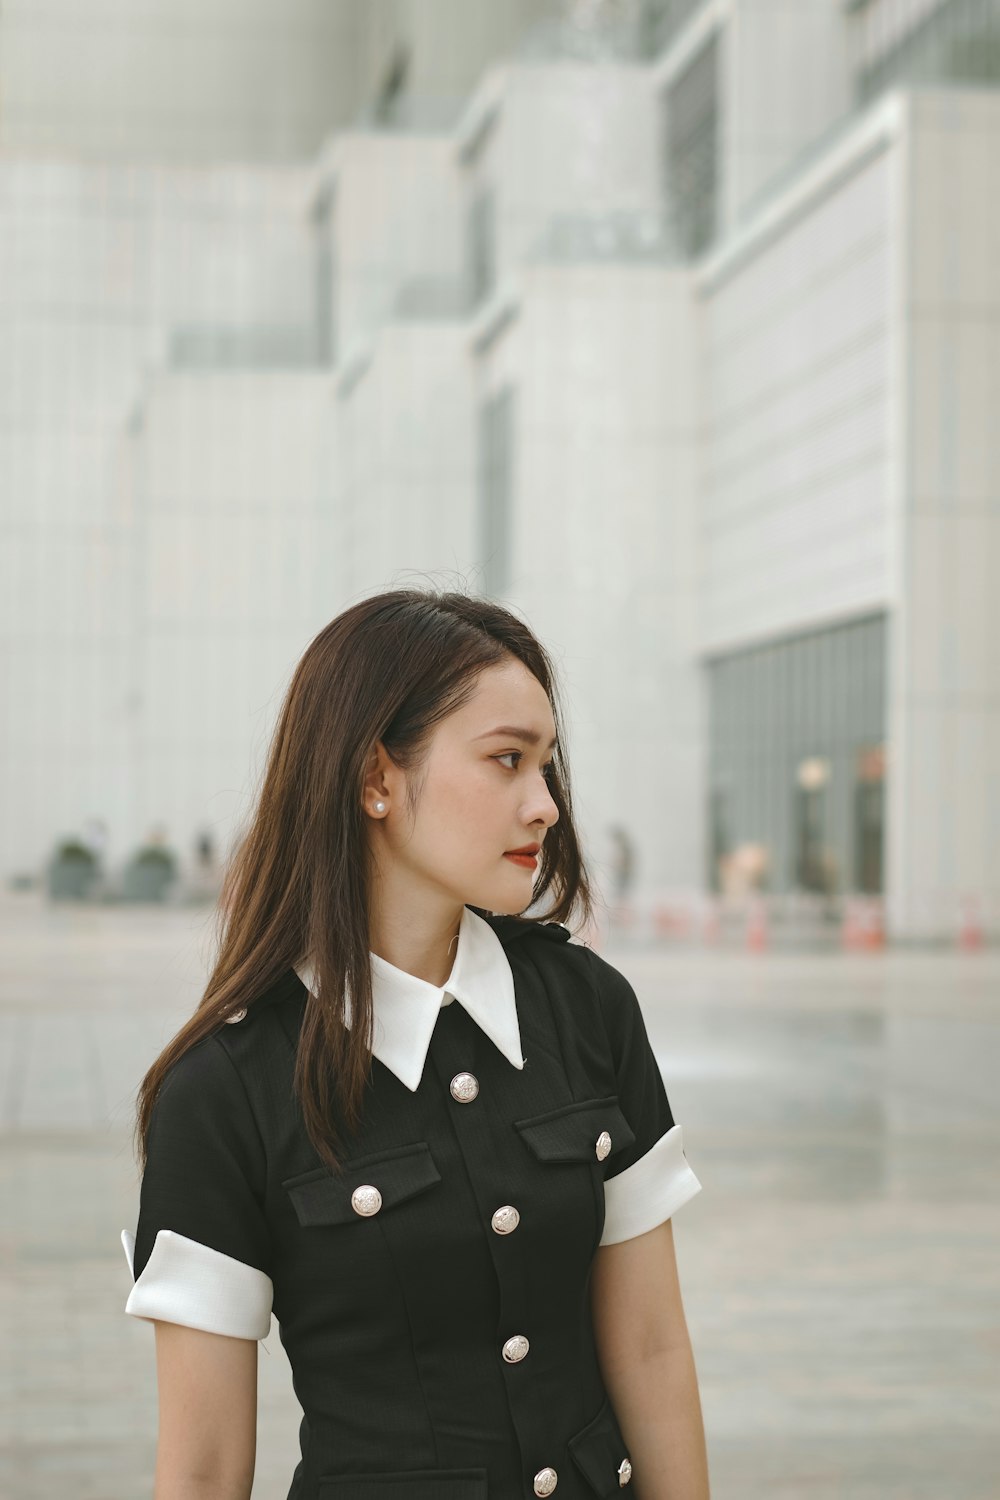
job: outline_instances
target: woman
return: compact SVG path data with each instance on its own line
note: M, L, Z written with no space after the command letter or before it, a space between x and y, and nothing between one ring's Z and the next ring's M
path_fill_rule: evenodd
M276 1316L304 1415L288 1500L504 1500L559 1492L560 1500L609 1495L628 1484L642 1500L706 1500L709 1485L695 1369L678 1286L670 1215L697 1192L631 985L562 923L576 907L589 918L590 893L575 827L549 657L524 623L498 604L458 594L396 589L352 605L320 632L299 662L280 715L255 815L227 869L220 901L220 954L198 1009L150 1069L140 1088L136 1133L142 1180L137 1234L122 1236L135 1281L125 1311L154 1322L160 1411L156 1500L246 1500L255 1464L257 1344ZM517 915L544 901L546 921Z

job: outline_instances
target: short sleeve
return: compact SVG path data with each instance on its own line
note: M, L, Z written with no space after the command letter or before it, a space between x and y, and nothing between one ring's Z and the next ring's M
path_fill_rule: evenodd
M147 1140L147 1160L141 1183L139 1215L135 1236L123 1231L122 1240L134 1282L124 1310L132 1316L173 1322L225 1335L260 1340L269 1332L273 1293L270 1237L264 1206L266 1166L263 1144L239 1072L220 1040L214 1034L193 1045L169 1070L153 1106Z
M684 1154L681 1125L674 1120L661 1072L654 1054L635 991L624 975L591 949L607 1033L611 1044L619 1104L634 1134L635 1142L608 1158L605 1180L605 1225L600 1244L613 1244L646 1232L667 1219L702 1189Z

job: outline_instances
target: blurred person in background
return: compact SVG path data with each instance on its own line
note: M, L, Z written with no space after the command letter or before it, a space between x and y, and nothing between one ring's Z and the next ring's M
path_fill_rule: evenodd
M202 827L195 836L193 866L191 881L191 895L197 900L213 898L218 894L220 871L212 831Z
M707 1459L696 1373L679 1287L671 1218L702 1186L688 1164L634 989L619 971L570 935L569 920L588 921L592 896L572 812L568 764L549 656L524 622L496 603L455 593L391 590L352 605L316 635L297 666L280 714L257 808L224 873L218 958L197 1009L148 1070L139 1090L136 1135L142 1177L137 1232L121 1234L134 1281L125 1312L154 1323L159 1401L156 1500L208 1493L216 1500L250 1496L256 1453L257 1346L276 1316L304 1416L289 1500L348 1495L519 1500L521 1496L609 1494L633 1481L640 1500L708 1500Z
M635 854L633 842L625 829L619 825L612 825L610 829L612 887L615 900L620 903L626 901L632 892L635 873Z

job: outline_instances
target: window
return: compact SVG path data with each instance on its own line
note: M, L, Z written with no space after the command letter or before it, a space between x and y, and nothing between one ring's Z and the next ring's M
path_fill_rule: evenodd
M897 84L961 82L980 85L1000 82L1000 0L945 0L927 13L926 0L906 0L906 7L912 11L912 22L903 29L898 41L857 73L856 93L863 103ZM873 7L871 22L873 33L879 18Z
M496 250L495 199L492 187L482 187L472 199L469 207L467 240L470 289L473 307L486 299L494 289L496 278Z
M729 820L728 815L728 790L722 787L714 787L710 794L709 864L708 883L710 889L715 892L720 892L722 888L722 861L730 852Z
M686 23L704 3L704 0L643 0L639 18L640 56L654 57L663 52Z
M826 813L827 787L830 777L830 762L823 757L808 757L799 763L797 774L795 832L796 853L795 882L801 890L823 892L830 890L834 883L826 846Z
M666 137L666 196L678 251L686 258L694 258L710 245L716 234L718 158L718 83L719 45L714 36L666 93L665 127Z
M855 854L854 887L857 892L868 894L880 893L883 888L884 757L884 745L870 745L863 748L857 753L854 807L855 825L854 848Z
M513 390L507 386L485 401L480 409L478 467L481 552L485 593L495 596L501 595L509 588L511 571L511 506L512 502Z
M883 804L885 776L884 679L886 620L881 614L748 647L708 663L710 764L706 810L706 853L709 883L714 889L720 868L743 861L744 868L753 851L765 851L773 891L816 891L830 896L845 888L876 895L883 889Z
M322 188L314 214L316 237L316 338L318 364L325 366L333 365L336 360L335 240L333 215L334 189L329 185Z

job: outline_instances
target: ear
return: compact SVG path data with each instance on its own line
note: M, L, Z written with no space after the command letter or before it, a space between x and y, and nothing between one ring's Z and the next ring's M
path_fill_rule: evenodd
M389 757L381 740L377 740L369 753L363 785L363 802L366 810L370 810L373 800L380 799L390 804L394 793L398 796L398 770Z

